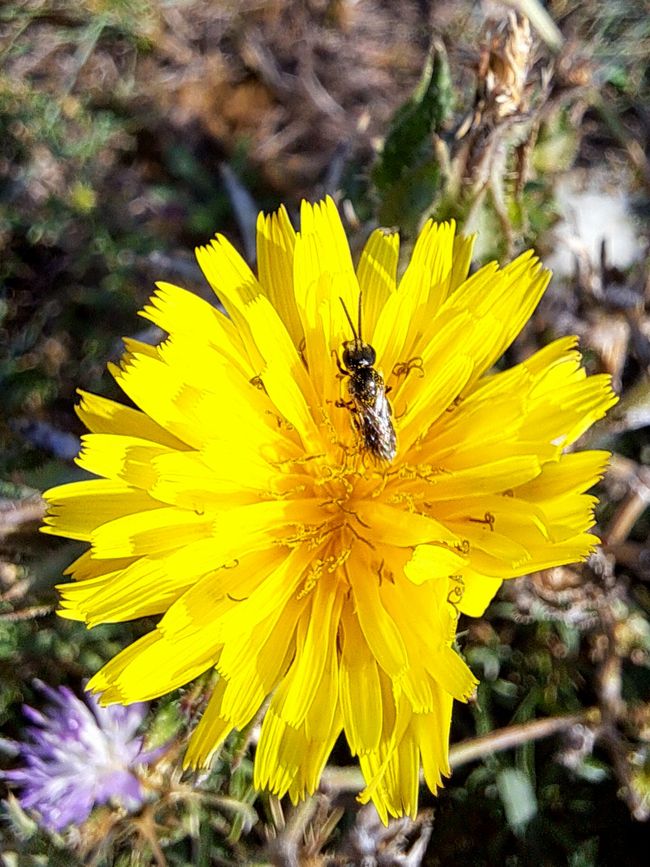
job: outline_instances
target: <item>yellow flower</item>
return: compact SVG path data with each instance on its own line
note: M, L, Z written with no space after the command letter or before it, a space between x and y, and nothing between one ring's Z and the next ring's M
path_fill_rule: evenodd
M398 237L380 229L371 234L355 270L335 204L330 200L302 206L300 233L294 232L285 210L258 219L258 277L221 235L198 253L199 263L229 315L182 289L162 282L142 314L170 335L157 348L128 339L124 358L112 374L139 410L83 393L78 414L89 429L78 462L100 478L50 489L45 531L85 541L90 547L68 570L75 580L61 587L63 616L93 625L161 614L157 627L109 662L89 683L105 703L129 703L161 696L215 666L219 680L187 750L186 765L204 766L231 730L248 726L269 697L255 758L255 785L296 800L314 791L333 744L343 730L368 783L361 800L373 800L382 817L416 813L420 768L434 793L448 771L448 744L452 699L467 700L477 681L453 645L458 612L480 616L503 579L581 559L599 542L590 532L594 498L583 493L602 476L609 455L599 451L566 454L566 448L615 402L607 376L586 376L572 337L558 340L510 370L489 372L534 310L550 278L530 252L503 269L492 263L468 278L472 240L456 236L454 224L425 224L403 276L398 281ZM364 405L350 399L355 368L342 372L344 344L353 345L360 292L363 300L362 338L376 349L375 370L384 376L388 402L379 422L395 426L396 455L378 459L363 437Z

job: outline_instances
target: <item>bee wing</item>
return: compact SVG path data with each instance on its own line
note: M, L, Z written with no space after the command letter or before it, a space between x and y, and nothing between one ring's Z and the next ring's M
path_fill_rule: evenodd
M385 390L383 387L378 390L375 398L374 405L370 411L374 415L376 416L378 420L389 420L392 414L392 410L389 402L386 396Z
M367 407L363 414L362 425L366 447L378 458L389 461L394 458L396 451L396 436L391 419L391 407L383 389L377 392L373 407Z

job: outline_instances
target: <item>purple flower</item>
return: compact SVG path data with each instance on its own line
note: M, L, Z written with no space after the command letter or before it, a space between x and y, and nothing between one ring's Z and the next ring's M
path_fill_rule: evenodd
M40 682L35 683L51 702L42 712L25 705L22 711L32 724L27 726L25 741L17 745L23 766L3 773L3 777L21 787L19 798L22 808L36 810L41 816L41 825L58 832L73 823L81 823L88 817L94 806L112 801L131 811L137 810L145 800L145 792L134 769L159 757L161 750L143 751L143 737L135 736L146 712L146 703L101 708L93 696L89 696L86 704L65 687L53 689Z

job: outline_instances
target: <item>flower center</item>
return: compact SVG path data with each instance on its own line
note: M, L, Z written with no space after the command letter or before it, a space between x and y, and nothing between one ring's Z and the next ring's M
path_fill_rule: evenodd
M282 540L290 546L307 545L315 554L301 586L300 598L310 592L319 580L327 579L346 582L346 564L355 548L362 546L364 560L371 559L381 563L381 556L375 553L378 540L373 538L373 530L364 517L368 510L368 503L382 495L386 485L387 473L380 468L365 466L360 455L355 455L346 466L337 467L330 463L313 461L311 484L313 496L316 503L319 520L291 527L291 533Z

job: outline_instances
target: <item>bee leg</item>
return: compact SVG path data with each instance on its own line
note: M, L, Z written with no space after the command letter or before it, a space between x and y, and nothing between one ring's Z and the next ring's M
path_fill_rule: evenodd
M334 357L338 369L341 376L349 376L350 374L342 365L336 350L332 349L331 353Z

